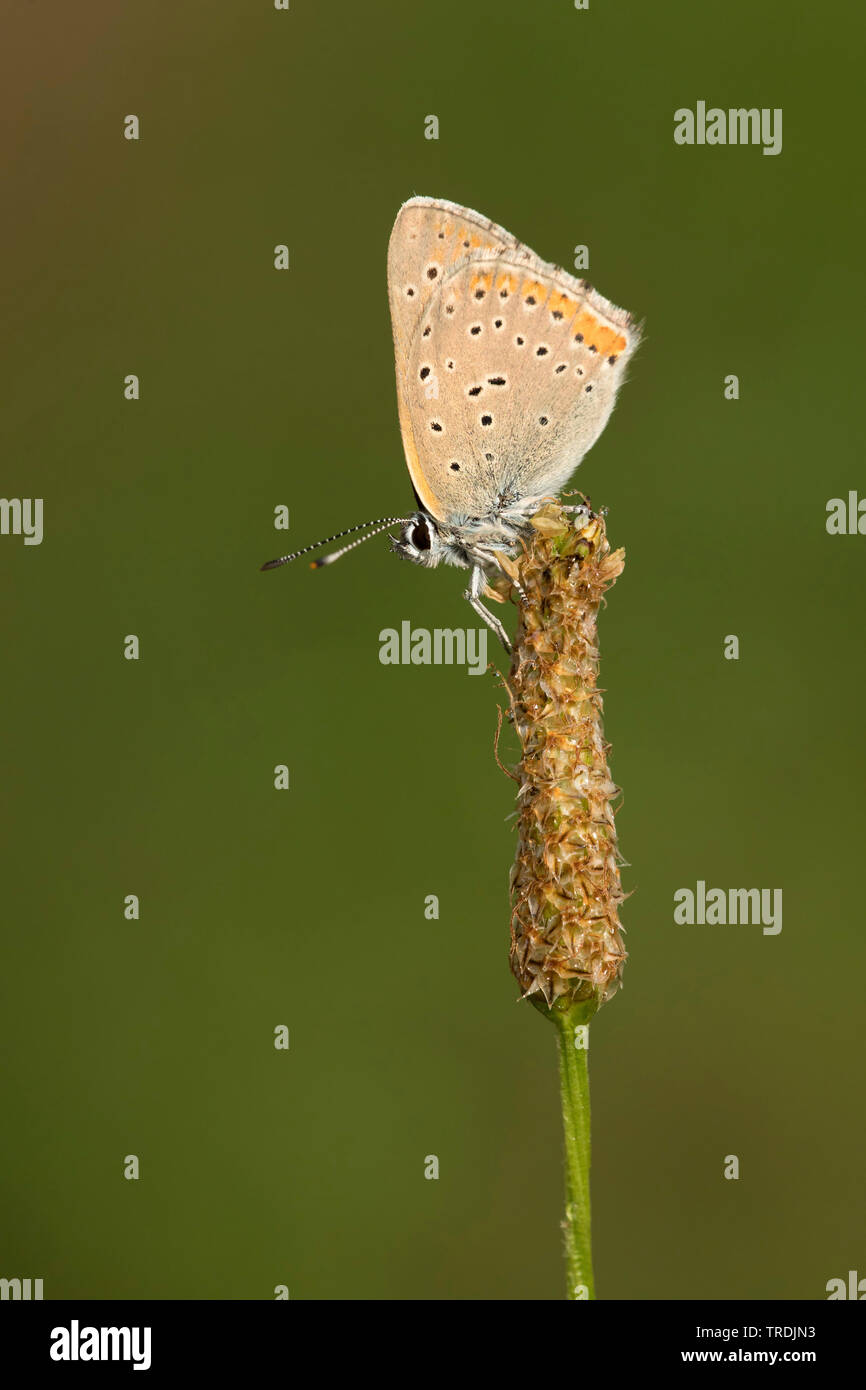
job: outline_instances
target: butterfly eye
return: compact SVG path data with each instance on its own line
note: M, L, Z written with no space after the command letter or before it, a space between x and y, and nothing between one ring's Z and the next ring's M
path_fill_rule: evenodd
M414 547L418 550L429 550L431 545L429 531L426 523L417 523L413 528L411 535L411 541Z

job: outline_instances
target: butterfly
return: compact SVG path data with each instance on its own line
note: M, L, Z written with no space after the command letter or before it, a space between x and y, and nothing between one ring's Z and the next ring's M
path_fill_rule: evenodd
M484 605L483 597L502 597L491 585L511 573L505 561L516 552L538 507L562 489L606 424L641 332L629 313L605 299L587 283L542 260L508 232L476 212L445 200L417 196L402 205L395 222L388 248L388 287L394 340L399 418L405 455L417 507L411 514L363 523L262 566L271 569L351 533L373 527L370 533L313 563L318 569L393 525L402 527L391 548L404 558L432 569L443 562L470 570L466 599L509 650L506 628Z

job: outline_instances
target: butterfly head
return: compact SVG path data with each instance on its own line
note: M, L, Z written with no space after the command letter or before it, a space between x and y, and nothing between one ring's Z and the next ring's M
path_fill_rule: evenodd
M415 563L431 568L436 567L445 557L446 545L433 518L425 512L419 510L408 517L398 537L391 540L392 549L401 556Z

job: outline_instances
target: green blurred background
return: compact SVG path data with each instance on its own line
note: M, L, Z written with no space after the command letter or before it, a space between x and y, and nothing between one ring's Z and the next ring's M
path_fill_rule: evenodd
M598 1293L603 1298L823 1298L827 1279L865 1268L862 1073L863 921L856 875L863 860L864 538L826 535L826 500L866 486L861 431L862 209L859 61L850 5L625 3L357 3L90 3L83 7L4 4L3 495L45 497L44 544L0 537L4 707L3 1195L0 1275L43 1277L46 1298L269 1298L284 1283L293 1298L560 1298L561 1163L554 1032L517 995L507 964L513 789L492 758L498 686L458 668L382 667L377 633L387 625L466 626L462 574L401 565L382 537L331 571L258 573L262 560L350 524L412 505L398 431L385 277L386 238L401 201L419 192L474 206L562 265L586 242L592 283L646 321L646 337L610 425L577 476L629 557L601 624L606 726L624 802L626 986L593 1025L594 1215ZM676 147L672 113L696 103L784 108L784 149ZM697 883L784 889L784 929L674 925L673 892ZM278 503L291 507L289 536L272 528ZM273 790L276 763L291 767L291 791ZM125 634L139 634L141 660L122 659ZM291 270L273 270L273 247L290 246ZM739 374L741 400L723 399L725 374ZM141 895L141 921L123 919L128 893ZM139 143L122 138L127 113L141 118ZM740 661L722 659L726 634L740 636ZM126 374L140 375L141 400L123 399ZM140 1181L122 1178L127 1153L140 1156ZM290 1027L290 1051L273 1050L275 1025ZM740 1156L740 1181L721 1176L729 1153ZM429 1153L440 1157L440 1181L423 1180ZM440 920L424 920L424 896L436 893ZM440 118L439 141L423 138L429 113Z

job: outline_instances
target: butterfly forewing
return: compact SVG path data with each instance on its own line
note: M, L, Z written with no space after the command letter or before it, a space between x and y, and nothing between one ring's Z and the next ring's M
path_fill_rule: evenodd
M429 312L438 300L440 288L446 277L477 251L506 251L519 245L510 234L477 213L444 200L416 197L403 205L394 224L388 249L388 284L395 352L399 418L407 463L412 481L421 502L433 516L442 519L439 482L426 450L426 439L416 439L415 429L422 423L413 419L409 406L409 381L414 378L409 359L416 336L425 345L433 329L423 338Z

